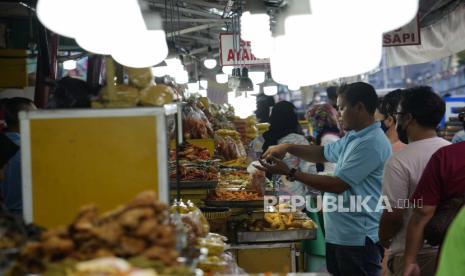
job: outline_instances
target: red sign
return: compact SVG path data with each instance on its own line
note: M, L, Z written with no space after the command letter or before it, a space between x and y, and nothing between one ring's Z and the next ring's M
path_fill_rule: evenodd
M238 45L234 48L234 34L230 33L221 33L220 36L220 62L222 66L230 66L249 65L268 64L270 63L269 59L259 59L254 56L251 50L251 42L241 40ZM236 39L240 39L238 35L236 35Z
M398 46L417 45L421 45L421 38L420 33L419 20L417 16L416 18L406 25L398 29L391 32L385 33L383 36L383 47Z

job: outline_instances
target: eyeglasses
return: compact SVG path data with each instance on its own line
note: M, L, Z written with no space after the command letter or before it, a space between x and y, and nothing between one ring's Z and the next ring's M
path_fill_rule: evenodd
M393 116L397 116L406 114L406 112L393 112L392 114Z

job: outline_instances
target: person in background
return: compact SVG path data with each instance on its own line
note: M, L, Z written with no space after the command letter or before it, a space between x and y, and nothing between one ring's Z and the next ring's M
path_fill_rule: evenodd
M47 107L51 109L62 108L90 108L91 104L90 99L94 92L91 88L85 81L67 76L66 76L56 82L56 85L54 90L50 97Z
M397 89L386 94L385 97L379 99L379 104L377 109L375 113L375 119L381 123L381 127L385 133L391 143L393 154L401 150L405 147L404 143L400 142L396 130L396 120L394 114L397 110L401 97L401 90ZM384 255L382 266L383 271L382 274L384 276L388 276L388 264L389 252L386 248Z
M463 208L454 220L449 229L443 246L441 252L438 268L436 276L442 276L465 275L465 254L462 253L465 247L465 208Z
M21 164L21 154L19 149L4 167L4 177L0 184L0 189L3 197L4 203L8 211L16 215L21 216L23 211L22 196ZM30 99L16 97L16 98L6 99L2 100L5 110L5 121L7 126L5 130L5 135L13 142L20 147L20 134L18 112L32 110L37 109Z
M465 112L463 112L459 114L459 120L462 122L464 130L462 130L455 134L452 140L452 143L457 143L465 141Z
M266 96L265 94L259 93L256 99L256 109L255 113L259 123L269 123L270 118L271 110L275 104L275 99L271 96Z
M381 122L381 127L385 133L391 143L392 147L393 153L395 153L403 149L407 145L400 141L396 129L396 119L394 115L397 111L398 106L401 99L402 90L398 89L385 95L381 100L375 115L376 120Z
M454 198L464 197L465 193L465 160L464 156L465 150L465 142L461 142L441 148L432 156L425 169L414 193L411 198L411 202L422 202L422 206L416 205L408 224L405 252L405 259L404 276L420 275L420 268L418 262L418 254L424 243L424 232L425 228L435 213L438 205Z
M333 108L337 110L337 87L335 86L331 86L326 89L328 102Z
M345 136L335 143L324 146L310 145L297 145L283 144L271 147L263 155L267 162L260 160L260 164L257 168L273 174L285 175L290 179L300 181L311 187L324 193L323 200L323 207L326 235L326 260L328 272L336 276L343 275L380 275L382 255L384 251L379 243L378 230L381 211L377 207L381 195L382 177L385 163L391 154L391 147L389 142L380 127L380 122L375 122L374 115L378 101L378 97L373 87L367 83L357 82L339 87L337 102L344 129L349 131ZM297 167L291 168L281 160L288 153L307 161L316 163L337 162L334 176L313 175L299 171ZM368 208L360 207L352 213L343 210L328 212L334 206L351 206L357 203L352 201L356 197L364 199Z
M271 146L282 144L308 145L309 144L307 140L303 135L302 129L297 119L297 115L293 104L287 101L281 101L275 105L271 113L269 130L258 137L252 142L253 148L261 150L256 153L257 159ZM304 196L310 191L299 181L291 182L284 178L281 179L284 185L280 187L280 194L285 195L299 195ZM294 156L288 155L284 158L284 162L290 166L297 167L301 170L310 173L316 173L316 169L314 165L308 162L302 160Z
M342 136L338 119L338 115L337 110L333 108L330 104L326 103L325 104L315 105L310 108L307 113L306 116L313 130L315 136L316 133L316 145L323 146L337 142ZM317 165L317 172L321 172L330 173L334 172L335 168L335 164L333 163L327 162L323 164L319 163Z
M307 112L306 117L313 131L313 136L315 137L316 145L323 146L337 142L342 137L338 117L338 112L333 106L327 103L311 106ZM318 266L324 265L325 251L324 235L325 231L324 226L323 212L308 212L307 214L318 226L316 239L311 241L305 241L304 243L303 250L309 254L309 261L308 265L313 269L309 271L317 271ZM336 163L325 162L327 163L317 163L316 168L318 173L326 174L330 174L334 173L336 167ZM315 207L317 203L316 201L312 203Z
M316 91L315 91L313 95L312 101L308 104L308 107L312 107L311 106L320 104L324 103L321 98L321 96L320 92Z
M383 179L383 193L389 201L393 210L384 210L380 223L379 234L381 244L389 250L388 267L391 275L402 276L406 230L412 209L404 204L412 195L415 190L422 173L432 155L439 149L450 144L447 140L437 137L436 128L443 118L445 111L445 104L441 97L432 91L430 87L416 87L402 91L402 97L397 114L397 136L407 145L404 149L394 154L386 164ZM418 261L422 276L434 275L437 249L426 245L418 256ZM392 112L390 116L394 116L395 112Z

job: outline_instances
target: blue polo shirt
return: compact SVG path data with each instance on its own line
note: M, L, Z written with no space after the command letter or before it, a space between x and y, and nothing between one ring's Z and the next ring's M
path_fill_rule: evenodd
M379 203L382 189L382 181L385 163L391 155L391 144L377 122L360 131L350 131L341 139L333 144L325 145L324 150L325 158L330 162L336 163L336 169L334 175L348 184L350 188L341 194L325 193L323 199L323 208L327 242L332 244L350 246L363 246L367 236L374 242L379 242L378 234L379 222L383 209L377 208Z
M14 156L7 163L4 168L4 179L0 183L0 191L2 194L4 199L4 203L8 211L14 214L22 216L22 210L23 212L22 195L21 164L21 153L19 149ZM20 147L20 134L15 132L6 132L5 135L12 141Z

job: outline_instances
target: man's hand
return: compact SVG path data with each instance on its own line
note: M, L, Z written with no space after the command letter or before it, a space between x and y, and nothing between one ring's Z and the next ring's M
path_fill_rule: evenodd
M279 159L283 159L288 151L288 149L289 145L285 144L281 144L281 145L270 146L265 152L264 154L263 152L262 158L266 160L272 160L269 158L274 157Z
M264 161L260 160L259 161L261 165L261 166L255 165L253 166L260 170L265 171L272 174L281 175L287 175L290 173L290 169L288 167L285 162L273 156L272 156L267 159L268 161L272 163L265 163Z
M404 268L403 276L420 276L420 269L418 264L416 263L409 263L411 264L406 264Z

